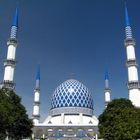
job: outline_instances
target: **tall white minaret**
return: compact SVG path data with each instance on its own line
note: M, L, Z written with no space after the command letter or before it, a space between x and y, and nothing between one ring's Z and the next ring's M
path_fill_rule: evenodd
M135 50L135 41L132 35L132 32L129 20L128 13L126 5L125 6L125 20L126 24L125 31L126 37L124 43L124 44L126 48L127 60L126 65L127 63L128 75L128 84L129 98L132 102L135 107L140 107L140 83L138 77L138 65L136 61Z
M38 69L36 77L36 83L34 93L34 98L33 113L33 120L34 124L35 124L39 123L40 119L40 66L38 66Z
M6 88L14 90L15 89L14 76L14 72L16 64L15 58L17 45L17 38L18 22L18 8L16 8L16 10L15 15L14 15L12 24L11 28L11 32L9 40L7 42L8 49L7 54L7 58L4 62L4 76L3 81L1 86Z
M104 91L105 97L105 108L106 108L108 104L111 100L110 96L111 92L111 89L109 87L109 76L107 71L105 74L105 87Z

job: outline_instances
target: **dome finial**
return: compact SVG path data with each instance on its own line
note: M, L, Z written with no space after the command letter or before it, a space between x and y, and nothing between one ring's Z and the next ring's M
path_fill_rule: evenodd
M75 75L75 73L70 73L70 79L74 79Z

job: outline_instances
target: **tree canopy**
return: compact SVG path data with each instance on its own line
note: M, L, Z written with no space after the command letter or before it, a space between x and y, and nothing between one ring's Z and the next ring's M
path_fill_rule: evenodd
M121 98L122 99L115 99L110 102L107 107L104 111L99 117L99 131L102 138L104 138L104 140L131 140L140 138L140 109L134 107L131 102L130 100Z
M32 126L32 121L29 119L24 106L21 103L21 99L20 97L16 95L14 91L11 91L7 89L0 89L0 140L3 140L8 134L8 137L13 138L16 140L18 140L25 137L29 137L30 136L32 132L31 129L33 125Z

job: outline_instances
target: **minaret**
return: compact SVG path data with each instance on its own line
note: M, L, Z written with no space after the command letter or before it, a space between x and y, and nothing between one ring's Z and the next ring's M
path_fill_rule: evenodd
M36 77L36 83L34 93L34 98L33 113L33 120L34 124L35 124L39 123L40 117L40 68L38 65L38 69Z
M14 72L16 64L15 58L17 45L17 38L18 22L18 8L16 8L15 14L13 18L13 22L12 23L10 36L9 40L7 42L8 49L7 54L7 58L4 62L4 78L1 86L6 88L14 90L15 89L14 76Z
M105 97L105 108L106 108L108 104L111 100L110 98L111 90L109 87L109 76L107 71L105 74L105 87L104 91Z
M140 107L140 83L138 79L138 65L136 61L135 50L135 41L132 35L132 32L129 20L128 13L126 5L125 6L125 20L126 24L125 31L126 37L124 43L124 44L126 48L127 60L126 65L127 63L128 75L128 84L129 98L132 102L135 107Z

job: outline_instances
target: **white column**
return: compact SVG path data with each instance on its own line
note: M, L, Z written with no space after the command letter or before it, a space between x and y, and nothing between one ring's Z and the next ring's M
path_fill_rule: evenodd
M34 140L34 134L32 134L32 139Z
M64 113L62 113L61 116L61 123L64 124Z
M43 134L42 136L43 140L45 138L45 134Z
M83 122L83 116L81 112L79 115L80 124L84 123Z
M95 140L98 140L98 134L95 135Z

